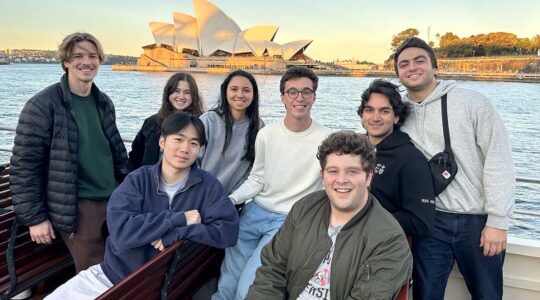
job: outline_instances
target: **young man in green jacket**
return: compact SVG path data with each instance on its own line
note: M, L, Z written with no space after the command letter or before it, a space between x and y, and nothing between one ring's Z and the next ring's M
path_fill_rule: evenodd
M319 147L317 155L322 169L321 174L325 190L307 195L293 206L284 224L270 243L263 248L261 256L262 266L257 270L255 282L250 288L247 299L392 299L399 291L401 287L410 277L412 270L412 258L405 235L397 222L368 191L375 163L375 152L367 138L351 131L344 131L331 134Z

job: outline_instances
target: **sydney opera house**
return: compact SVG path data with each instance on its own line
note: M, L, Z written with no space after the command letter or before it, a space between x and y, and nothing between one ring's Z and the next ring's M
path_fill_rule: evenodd
M277 70L286 68L288 64L312 61L303 53L313 40L301 40L280 44L273 42L279 28L274 25L264 25L256 26L242 30L235 21L213 4L205 0L193 0L195 16L177 12L173 12L173 23L151 22L149 26L156 44L144 46L144 52L138 60L137 66L142 68L167 69L201 69L205 70L218 69L246 68L257 69L273 69Z

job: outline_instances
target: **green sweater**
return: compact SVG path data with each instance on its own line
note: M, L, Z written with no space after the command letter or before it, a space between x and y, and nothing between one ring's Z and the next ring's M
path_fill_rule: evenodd
M78 187L78 197L84 199L107 200L117 184L114 175L113 159L109 143L103 132L98 110L96 106L96 102L92 94L85 97L81 97L72 93L72 103L78 128L78 162L79 166Z
M382 207L371 193L363 209L347 223L343 227L337 237L332 262L330 281L330 300L351 299L392 299L397 294L404 282L410 278L412 270L412 257L407 240L400 226L391 214ZM256 278L248 293L247 299L296 299L304 289L333 244L327 233L330 215L330 204L325 191L319 191L306 196L294 205L286 220L272 241L263 248L261 255L262 266L256 271Z

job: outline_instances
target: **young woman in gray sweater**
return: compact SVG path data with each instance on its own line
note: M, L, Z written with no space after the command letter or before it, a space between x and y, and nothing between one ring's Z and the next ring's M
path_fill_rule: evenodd
M220 88L220 98L215 108L203 114L200 118L204 124L208 141L206 148L202 150L199 157L201 168L215 175L223 185L226 192L230 194L245 181L251 169L255 155L255 140L259 129L263 127L264 123L259 116L259 95L257 83L252 74L242 70L236 70L229 74L225 79Z

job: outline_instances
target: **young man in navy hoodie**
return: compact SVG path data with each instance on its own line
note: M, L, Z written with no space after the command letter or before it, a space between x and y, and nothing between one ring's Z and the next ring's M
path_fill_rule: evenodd
M163 121L161 128L160 147L163 151L162 159L155 166L144 166L129 174L124 181L112 194L107 209L107 221L110 234L107 240L104 261L80 273L52 293L45 299L92 299L98 296L141 266L165 248L180 239L186 239L215 247L222 248L233 246L236 242L238 234L238 214L217 179L194 164L201 147L206 144L204 125L197 117L180 112L172 115Z

